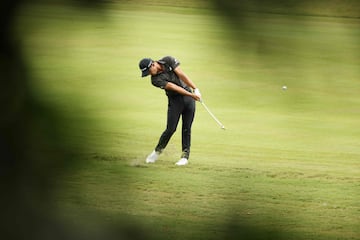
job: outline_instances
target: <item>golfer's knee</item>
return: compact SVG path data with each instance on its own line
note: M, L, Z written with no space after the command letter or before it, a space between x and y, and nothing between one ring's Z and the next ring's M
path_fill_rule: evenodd
M166 134L169 135L173 135L176 131L176 127L168 127L165 131Z
M182 134L189 135L191 134L191 128L183 128L182 132L184 133Z

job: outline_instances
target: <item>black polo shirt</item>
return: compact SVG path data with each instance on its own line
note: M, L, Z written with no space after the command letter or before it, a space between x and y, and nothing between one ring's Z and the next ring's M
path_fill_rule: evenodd
M190 92L190 88L178 77L174 71L174 69L180 65L180 62L175 58L170 56L166 56L157 61L160 64L164 66L164 71L154 76L151 76L151 81L154 86L159 88L164 89L167 83L170 82L175 84L185 89ZM174 91L166 90L165 89L167 97L176 96L180 94Z

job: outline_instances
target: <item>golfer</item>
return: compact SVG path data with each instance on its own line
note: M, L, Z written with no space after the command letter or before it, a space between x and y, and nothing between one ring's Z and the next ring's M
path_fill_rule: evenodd
M151 74L151 82L154 86L165 90L168 100L167 123L166 129L161 135L157 145L150 155L147 156L146 163L154 163L167 145L170 139L176 130L181 115L182 118L182 152L180 160L175 163L180 166L188 164L189 154L190 156L191 134L191 129L195 112L195 101L200 101L201 97L200 91L187 75L179 67L180 63L175 57L167 56L155 61L150 58L144 58L139 63L139 67L142 73L142 78Z

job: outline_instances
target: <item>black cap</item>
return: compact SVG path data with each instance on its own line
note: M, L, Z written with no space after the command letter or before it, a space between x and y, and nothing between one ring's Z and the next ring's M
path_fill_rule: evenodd
M144 77L148 75L149 75L149 70L153 61L151 58L146 58L142 59L139 63L139 67L142 72L142 75L140 76Z

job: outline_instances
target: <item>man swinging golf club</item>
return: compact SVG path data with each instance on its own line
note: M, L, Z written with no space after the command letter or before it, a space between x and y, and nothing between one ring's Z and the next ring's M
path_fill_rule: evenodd
M142 73L142 78L151 74L151 82L154 86L165 90L168 100L167 123L166 129L161 135L157 145L153 151L146 157L146 163L154 163L167 145L170 139L176 130L180 117L182 117L182 152L180 160L175 163L180 166L188 164L188 160L190 155L191 135L191 129L195 112L195 101L201 101L201 96L200 91L187 75L182 70L179 66L180 62L172 56L166 56L157 61L155 61L150 58L144 58L139 63L139 67Z

